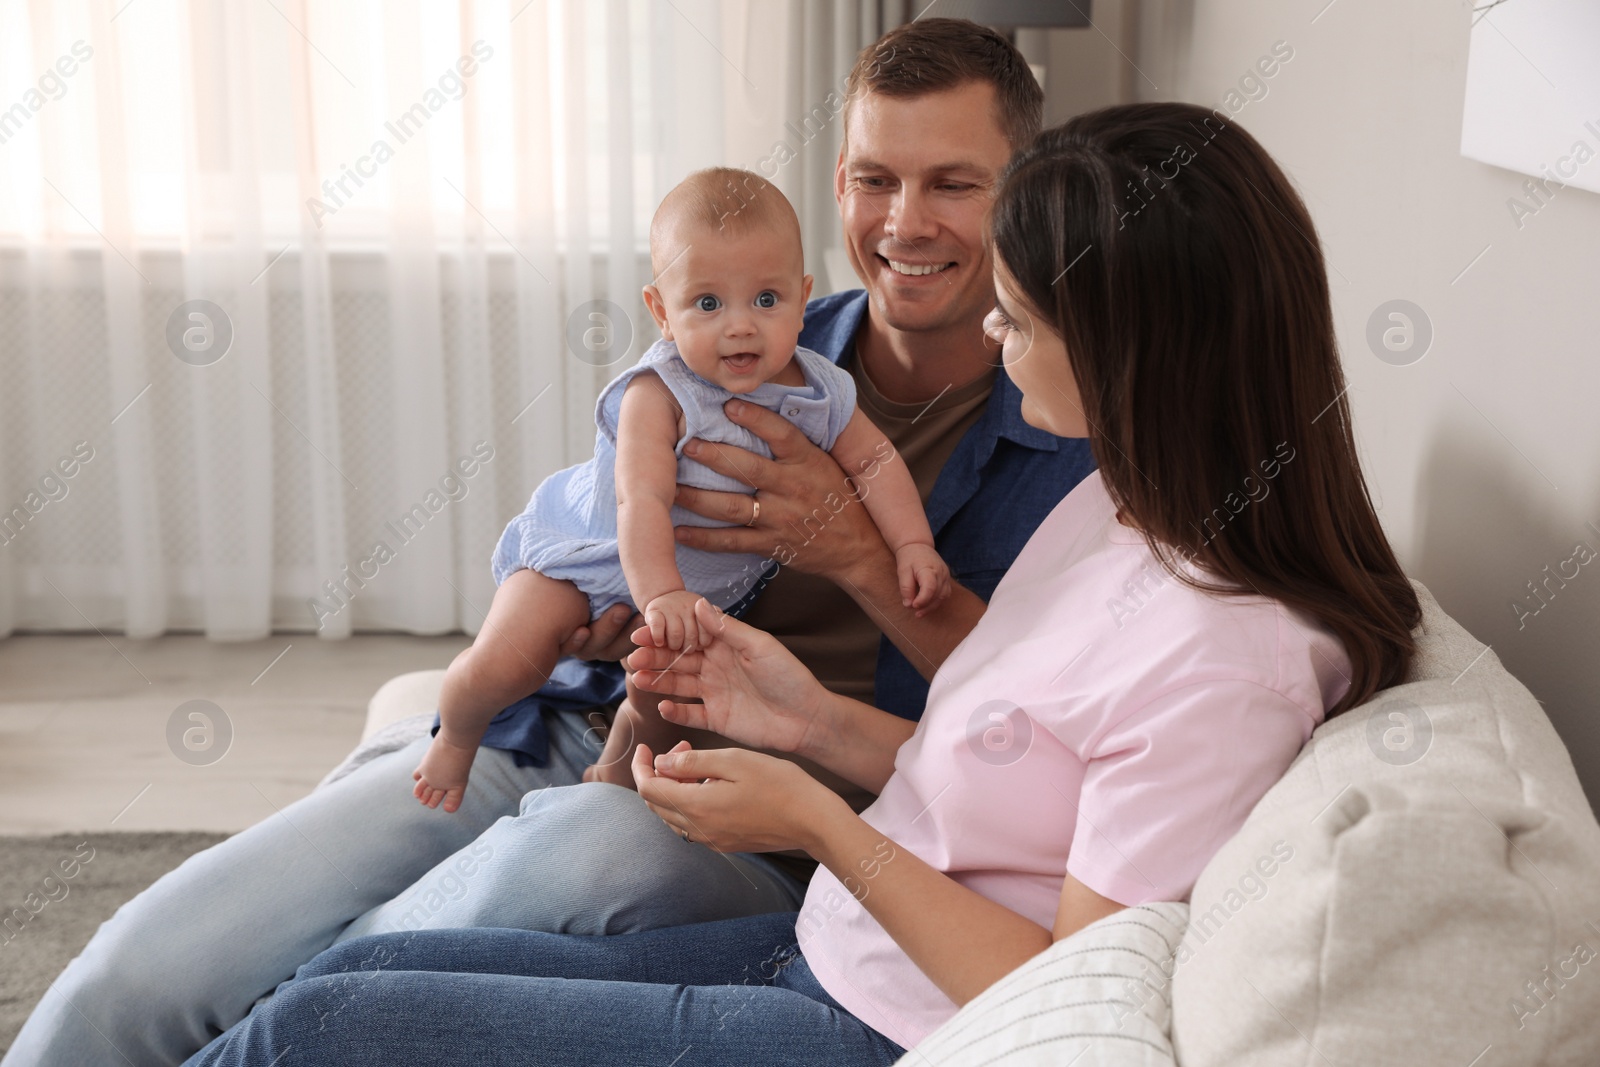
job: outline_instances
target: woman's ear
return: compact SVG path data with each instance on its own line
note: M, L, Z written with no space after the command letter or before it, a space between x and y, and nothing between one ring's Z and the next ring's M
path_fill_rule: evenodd
M642 291L643 298L647 308L662 334L663 338L669 341L673 340L670 323L667 317L664 301L657 287L653 284L647 284Z

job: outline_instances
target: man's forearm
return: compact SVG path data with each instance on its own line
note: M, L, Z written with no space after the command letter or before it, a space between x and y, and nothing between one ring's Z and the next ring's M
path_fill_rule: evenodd
M902 604L894 558L880 540L873 555L859 563L851 573L841 577L838 584L851 596L924 678L929 681L951 651L970 633L986 610L985 601L958 583L953 581L951 596L936 609L919 618Z

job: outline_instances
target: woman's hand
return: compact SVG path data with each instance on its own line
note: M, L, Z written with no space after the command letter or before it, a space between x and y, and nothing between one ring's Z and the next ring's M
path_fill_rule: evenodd
M738 748L695 750L682 741L668 753L655 757L645 744L635 749L633 768L638 791L654 813L675 832L721 853L817 849L835 819L854 814L840 797L789 760Z
M661 699L658 706L662 718L675 725L708 730L750 747L787 752L803 752L821 726L829 694L803 664L772 635L725 615L702 598L695 606L700 629L713 637L703 649L685 653L654 644L649 627L634 632L633 640L642 646L624 660L624 666L634 671L632 680L639 689L677 697L703 700L703 704Z

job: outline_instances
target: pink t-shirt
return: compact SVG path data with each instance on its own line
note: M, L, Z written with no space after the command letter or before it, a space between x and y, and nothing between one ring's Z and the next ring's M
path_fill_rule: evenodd
M1266 598L1211 596L1180 583L1162 568L1138 532L1121 526L1098 471L1079 484L1047 517L999 583L983 618L936 672L917 731L897 752L894 774L862 817L890 840L977 893L1051 929L1067 872L1097 893L1126 905L1188 898L1199 873L1286 769L1348 685L1350 665L1339 640L1309 618ZM914 1045L958 1010L830 871L817 870L796 925L803 954L824 989L858 1018L906 1048ZM872 892L870 876L852 877L852 888Z

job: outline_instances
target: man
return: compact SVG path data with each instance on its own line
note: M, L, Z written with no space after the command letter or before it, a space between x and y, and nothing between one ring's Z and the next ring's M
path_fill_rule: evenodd
M989 594L1041 520L1093 466L1085 441L1054 437L1023 422L1018 392L980 330L993 301L992 264L982 239L984 215L1005 162L1041 125L1042 95L1025 62L1002 36L962 20L924 19L897 29L862 52L847 84L846 133L834 180L849 257L865 288L812 301L800 342L852 371L862 406L908 464L957 587L945 604L920 619L901 604L892 556L864 508L849 500L847 473L777 414L730 401L729 416L770 442L773 460L728 448L690 452L707 466L756 485L759 516L750 527L678 528L682 541L706 549L755 553L785 562L741 618L778 636L826 686L913 720L920 716L933 672L982 615ZM581 710L655 698L627 687L618 664L634 621L623 608L576 639L550 684L498 717L483 741L461 809L452 814L422 808L411 796L411 773L427 740L373 762L189 861L118 911L45 996L6 1059L6 1064L153 1064L179 1062L248 1012L254 1002L336 938L398 927L493 925L578 933L613 933L797 908L814 863L803 856L724 855L678 839L629 789L579 780L599 750ZM703 515L743 524L752 518L751 497L684 489L678 502ZM872 798L811 767L860 809Z

